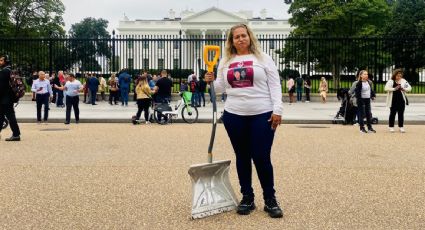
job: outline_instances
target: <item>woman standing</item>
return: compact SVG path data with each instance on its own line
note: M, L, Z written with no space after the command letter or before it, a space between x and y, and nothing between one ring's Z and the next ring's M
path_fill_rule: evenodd
M323 78L322 76L319 87L319 91L322 101L322 103L326 103L328 88L328 84L324 76Z
M107 85L106 81L102 75L99 78L99 87L98 89L101 95L102 101L105 101L106 99L106 98L105 94Z
M282 217L283 213L275 197L273 170L270 155L276 128L280 125L282 110L282 95L280 79L275 63L270 56L261 52L259 46L258 41L249 27L241 23L231 28L226 43L225 55L219 63L217 77L214 83L217 93L227 92L228 97L225 103L225 109L222 119L236 155L236 164L241 190L243 197L237 208L237 214L246 215L255 209L254 198L254 192L252 186L252 161L254 162L263 191L263 197L265 201L264 211L274 218ZM245 81L234 80L234 72L242 69L246 71ZM206 73L205 82L210 82L214 80L214 73Z
M389 131L394 132L395 115L398 114L398 124L400 132L403 133L405 132L404 125L404 116L405 106L408 105L408 100L405 92L410 92L412 88L408 82L403 78L403 70L398 69L393 72L392 78L386 83L385 87L385 91L388 91L387 96L386 105L390 108L389 123Z
M294 79L290 76L289 80L287 82L287 86L289 97L289 102L290 100L289 105L291 105L295 100L294 96L295 88L295 84Z
M372 83L368 77L368 73L365 69L359 72L359 80L356 85L355 92L358 107L359 111L359 119L360 131L362 133L376 133L376 131L372 128L372 124L371 120L372 116L371 111L371 99L374 100L375 94L372 88ZM368 132L364 129L364 117L366 117L367 122Z
M147 74L143 74L139 79L139 81L136 87L137 99L138 110L136 116L136 120L139 120L142 112L144 111L144 116L146 124L149 124L149 108L151 105L151 95L153 92L150 88L147 79Z
M68 125L69 123L70 125L71 111L73 107L74 111L75 120L78 125L79 121L79 94L83 89L81 82L75 79L75 75L71 73L69 74L68 75L68 80L65 84L65 85L60 87L57 85L55 85L55 89L62 90L66 96L65 102L66 106L66 120L64 124Z
M113 105L113 100L115 105L119 104L118 103L118 78L117 80L116 74L112 74L108 82L110 94L109 97L109 104L112 105Z

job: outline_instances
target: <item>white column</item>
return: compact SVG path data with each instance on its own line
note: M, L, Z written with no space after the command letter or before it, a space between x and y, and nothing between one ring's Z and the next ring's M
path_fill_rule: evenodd
M203 50L205 45L205 41L202 41L201 44L200 51L199 49L197 56L196 54L196 58L195 62L197 63L197 61L200 57L201 61L201 66L204 62L203 55ZM201 29L202 37L202 39L205 39L206 37L206 33L207 29ZM202 67L202 69L205 69L205 67L203 66Z

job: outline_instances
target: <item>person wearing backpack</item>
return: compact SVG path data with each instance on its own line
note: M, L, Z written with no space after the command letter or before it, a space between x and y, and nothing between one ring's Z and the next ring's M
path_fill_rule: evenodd
M201 79L200 77L199 86L199 105L201 104L201 100L202 98L203 106L204 108L205 106L205 93L207 88L207 84L202 77Z
M128 106L128 99L131 80L131 76L125 68L121 73L118 78L119 80L119 85L120 89L122 106Z
M296 86L297 98L297 102L298 102L302 101L302 97L303 85L304 81L302 77L299 74L298 76L295 81L296 81Z
M9 120L10 127L12 131L12 136L4 141L20 141L20 130L17 121L14 109L14 101L12 88L10 84L11 76L11 66L10 68L11 63L10 59L8 55L2 55L0 58L0 133L1 133L5 117Z
M191 82L189 84L190 90L192 93L191 103L193 107L198 107L200 106L199 91L199 83L196 75L193 75L192 78Z

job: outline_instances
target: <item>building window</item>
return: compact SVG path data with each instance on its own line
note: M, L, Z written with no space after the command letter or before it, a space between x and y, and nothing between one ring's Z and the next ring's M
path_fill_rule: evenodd
M129 49L133 49L134 47L134 41L128 41L127 44L127 48Z
M173 41L173 49L179 49L180 47L180 42L178 41Z
M178 69L180 64L179 61L179 59L175 59L177 58L173 59L173 65L174 69Z
M273 40L269 41L269 49L275 49L275 42L276 41Z
M149 41L143 41L143 49L149 49Z
M163 41L158 41L158 49L164 49L165 45L165 42Z
M164 68L164 59L160 58L159 60L158 58L158 70L163 70Z
M134 65L134 59L133 58L129 58L128 61L128 67L129 69L133 69Z
M149 68L149 59L143 59L143 69L148 70Z

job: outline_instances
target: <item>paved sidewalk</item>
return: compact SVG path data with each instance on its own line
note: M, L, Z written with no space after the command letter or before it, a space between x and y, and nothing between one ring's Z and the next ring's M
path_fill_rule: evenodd
M277 130L272 152L274 171L276 195L284 211L284 219L270 219L263 210L261 187L253 166L253 186L256 196L257 209L248 216L239 216L234 211L194 221L190 220L192 189L188 170L190 165L206 162L211 126L207 124L140 125L122 124L84 124L65 126L61 124L38 125L34 124L21 124L23 134L21 143L0 142L0 229L139 229L143 230L230 229L274 230L289 229L425 229L425 143L421 137L425 137L425 126L407 127L407 133L389 133L384 125L376 125L377 134L361 134L352 127L337 125L283 125ZM230 181L238 197L241 199L232 147L223 126L219 124L214 148L215 160L231 159ZM8 128L1 136L7 137L11 134Z
M330 124L340 107L340 103L332 102L325 104L315 102L313 103L296 103L291 105L284 103L283 123ZM120 105L112 106L105 102L99 102L96 106L80 103L80 118L82 123L128 123L137 110L136 102L130 102L128 107L124 107ZM413 103L406 108L405 116L406 124L425 124L425 103ZM18 121L28 123L35 122L36 112L35 103L30 101L23 101L16 109ZM388 122L389 110L386 108L385 103L372 103L372 112L374 117L378 117L380 123L384 124ZM57 122L64 123L65 115L65 108L58 108L52 104L49 116L49 122L53 123ZM210 122L212 117L212 105L207 103L206 107L199 107L199 122ZM219 111L223 111L224 103L219 102L218 107ZM182 122L180 113L178 118L175 122L179 123Z

